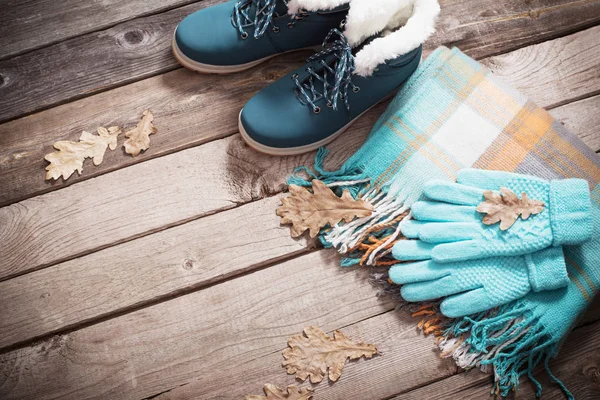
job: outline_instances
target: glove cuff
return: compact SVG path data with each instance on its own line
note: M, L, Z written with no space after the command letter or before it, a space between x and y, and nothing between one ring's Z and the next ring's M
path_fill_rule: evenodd
M535 253L530 253L525 256L529 274L529 280L533 291L537 292L547 290L552 290L564 287L569 283L568 275L562 247L550 247Z
M550 220L555 246L580 244L590 239L592 235L591 203L588 182L582 179L566 179L564 180L554 180L550 182Z

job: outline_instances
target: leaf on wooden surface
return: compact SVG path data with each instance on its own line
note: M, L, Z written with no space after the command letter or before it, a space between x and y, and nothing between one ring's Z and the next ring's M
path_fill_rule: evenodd
M545 205L542 201L529 199L526 193L523 192L521 200L512 190L504 187L500 187L500 194L490 190L484 192L484 201L479 204L476 209L478 212L487 214L483 218L483 224L490 225L500 222L500 229L504 231L510 228L516 221L519 216L524 220L528 219L530 215L539 213L543 211Z
M289 374L295 374L297 378L303 381L310 377L310 382L315 383L321 382L328 371L330 381L337 381L341 374L347 359L353 360L361 357L370 358L378 352L374 345L362 343L355 343L339 331L334 331L333 339L317 327L310 326L304 329L304 334L292 336L288 341L288 347L282 353L285 360L283 364Z
M353 199L348 190L343 191L341 198L337 196L324 183L318 180L312 180L313 193L302 187L293 184L289 186L290 196L282 199L282 204L275 213L282 218L282 224L292 224L291 233L292 237L300 236L307 228L311 237L316 237L320 229L328 224L334 225L343 220L347 222L357 217L365 217L370 215L374 209L372 205L366 201Z
M282 389L275 385L271 384L265 384L263 388L265 395L251 395L245 396L245 400L310 400L312 397L312 389L306 387L300 388L296 386L292 385L288 386L286 389Z
M148 150L150 143L149 135L156 133L157 130L152 123L153 119L153 115L151 111L145 110L140 121L136 126L136 127L126 132L125 135L128 139L124 143L125 152L134 156L139 155L141 151Z
M117 136L122 132L119 127L115 126L109 128L97 127L98 136L83 130L79 142L67 141L57 141L53 146L57 151L47 154L44 158L51 164L46 167L46 180L53 179L57 180L62 176L65 181L76 171L81 175L83 168L83 163L86 158L92 158L94 165L101 165L107 146L113 151L117 145Z

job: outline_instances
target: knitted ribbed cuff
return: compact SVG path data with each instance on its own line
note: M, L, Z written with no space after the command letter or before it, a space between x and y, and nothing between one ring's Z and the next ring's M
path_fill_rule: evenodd
M529 274L529 279L532 289L536 292L547 290L552 290L565 287L569 282L564 255L561 247L550 247L535 253L528 254L524 257L527 263Z
M555 246L580 244L590 239L592 234L591 203L588 182L582 179L567 179L563 180L554 180L550 182L550 215L551 225Z

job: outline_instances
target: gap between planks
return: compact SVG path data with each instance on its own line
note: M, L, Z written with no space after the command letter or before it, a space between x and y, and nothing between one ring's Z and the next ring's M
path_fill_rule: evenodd
M465 372L447 359L441 359L432 336L425 336L415 328L417 319L410 317L407 312L391 310L337 329L352 337L377 345L382 357L392 357L386 360L363 360L347 363L342 378L336 383L325 385L324 383L313 385L306 382L302 386L312 386L315 390L314 397L320 399L364 399L365 391L369 391L369 399L392 398L404 393L415 393L428 386L438 385L443 381ZM244 368L252 372L245 377L244 385L260 389L263 383L275 383L282 387L291 384L301 383L286 375L281 367L282 358L281 354L282 348L274 352L244 363ZM227 392L228 388L220 388L210 384L207 379L198 379L149 397L158 400L173 400L195 398L241 397L243 393L236 391L232 393ZM418 380L418 386L405 374L407 367L395 363L409 358L414 354L416 360L426 348L432 349L437 359L425 357L433 364L424 368L422 360L417 363L426 370ZM583 333L594 329L580 324L574 331L559 359L551 364L556 365L566 359L571 360L592 347L589 343L584 348L572 346ZM596 312L588 319L596 327L600 327L600 313ZM235 370L225 373L225 380L235 381L235 374L243 371ZM488 385L489 375L477 371L478 381L485 381ZM417 349L409 350L410 341L414 341ZM593 342L600 342L600 332L593 338ZM382 331L378 338L371 332ZM529 383L524 379L522 383L524 388ZM356 385L360 381L360 390ZM430 398L416 396L412 398ZM387 371L394 367L394 372Z
M5 374L0 394L3 399L20 398L51 398L67 396L83 399L98 396L113 397L146 397L199 376L208 377L234 365L240 368L247 361L275 351L285 344L288 337L301 331L304 326L313 324L329 331L394 308L394 303L377 298L364 270L343 270L337 267L338 259L333 251L318 251L202 290L161 303L64 335L56 336L48 341L0 355L0 368ZM60 380L47 379L51 376L61 376ZM224 381L213 378L213 385ZM432 343L422 342L431 348Z
M597 378L598 365L600 361L600 354L597 350L600 346L600 322L597 321L589 325L580 326L570 333L557 358L553 359L550 365L554 374L571 390L577 399L595 399L600 388ZM471 399L480 399L490 395L490 390L493 384L493 380L491 375L481 373L476 369L469 371L461 371L457 374L450 377L442 378L436 382L387 398L391 400L413 400L426 399L431 400L452 398ZM534 371L534 376L541 381L543 386L542 399L556 399L564 400L565 396L557 385L551 381L542 367L538 366ZM535 389L532 383L523 378L516 398L535 398ZM600 305L597 298L594 305Z
M37 283L52 281L52 276L64 276L59 282L67 278L78 265L94 260L99 248L103 249L101 254L109 254L127 243L137 243L150 235L158 240L157 232L188 222L230 206L252 201L284 188L285 174L295 166L311 163L312 154L289 158L271 158L258 155L245 147L237 136L205 145L184 156L185 152L179 153L172 161L166 158L145 163L85 183L29 200L26 205L0 209L0 216L4 215L4 222L13 220L16 225L5 224L4 242L10 248L1 259L5 263L12 258L14 265L29 267L20 274L36 269L37 273L4 283L4 292L9 294L11 286L29 288L17 294L30 298L19 297L18 306L8 300L0 302L26 319L15 318L15 313L5 320L4 346L12 346L77 324L77 319L90 322L107 315L112 311L120 312L138 304L151 301L147 292L142 292L141 297L132 296L126 304L113 303L103 304L112 308L102 310L84 302L88 314L74 314L73 301L60 298L53 303L47 296L36 299ZM369 117L361 119L343 143L336 141L332 146L331 160L337 166L358 147L378 114L383 110L381 106ZM110 276L100 280L80 273L77 287L85 288L97 280L101 288L110 287ZM107 203L107 199L95 196L90 197L88 193L114 193L116 182L121 184L121 189L117 190L117 203ZM65 236L54 239L52 253L43 248L47 235L58 230ZM10 241L12 233L19 232L19 224L32 230L20 239ZM137 198L141 205L152 204L158 206L145 209L137 205L130 207L131 198ZM29 207L34 219L23 218L22 212L27 212ZM159 170L165 175L157 182L154 170ZM72 204L80 204L81 208L73 215ZM148 211L152 211L150 225L145 225ZM41 268L52 265L58 266L43 273ZM49 227L39 226L39 221L50 221ZM198 183L189 183L191 175L199 178ZM160 163L168 168L154 168L152 163ZM150 239L148 248L156 248L157 244ZM264 209L273 214L274 203ZM184 289L178 287L169 287L174 293ZM53 320L41 318L46 314L55 316ZM60 311L57 303L67 307L67 311ZM4 269L5 278L11 277L10 272ZM12 217L2 213L7 211L15 213ZM71 320L61 314L69 311ZM48 210L49 205L58 205L55 209ZM168 296L168 291L154 294ZM137 182L132 189L128 182ZM144 282L132 281L142 287ZM272 220L273 226L278 226L278 221ZM185 229L196 229L194 224ZM547 90L546 84L539 90ZM42 242L34 241L37 236ZM280 235L287 236L286 230ZM170 193L165 187L173 189Z
M117 170L90 180L20 202L0 209L0 232L4 245L0 250L0 279L6 279L90 253L102 248L157 232L166 227L280 192L285 188L285 176L298 165L311 165L314 153L293 157L267 157L254 152L245 146L237 136L205 143L200 146ZM526 49L504 56L486 60L501 75L505 59L525 60L526 70L532 68L540 78L540 85L523 74L515 74L512 83L542 105L546 102L556 102L557 97L548 97L547 92L557 96L569 96L586 88L590 83L588 64L580 64L577 55L583 53L590 59L590 52L585 51L600 31L599 27L568 37L534 46L538 50ZM329 167L338 166L356 150L383 109L380 105L360 119L344 137L343 141L336 141L330 146ZM550 70L540 69L528 54L548 51L548 47L557 49L565 58L549 62L540 57L532 57L544 61ZM552 73L557 63L571 75ZM558 90L566 84L574 86L572 91ZM591 84L600 85L600 77L596 77ZM600 51L593 59L600 63ZM577 108L571 107L566 111L577 112ZM153 141L162 139L159 133ZM160 147L162 143L154 143L154 147ZM587 105L578 101L575 105ZM89 196L99 192L101 196ZM49 234L53 241L46 240Z
M275 80L290 68L300 62L302 53L283 56L253 70L229 76L199 75L181 69L35 114L0 126L0 184L4 189L0 196L0 205L7 205L26 198L51 191L134 164L170 154L237 133L237 116L245 101L263 86ZM600 86L600 78L592 70L600 64L600 50L594 45L600 26L573 35L483 60L490 63L493 70L545 107L579 98ZM135 158L125 155L120 148L115 151L107 151L103 163L96 167L87 162L82 176L75 174L68 181L44 182L43 170L47 163L43 159L44 155L52 151L52 143L58 140L78 140L82 129L91 130L98 126L120 125L133 126L147 106L151 104L160 133L152 137L152 145L148 151ZM543 82L532 82L522 74L532 67ZM549 95L543 92L552 88L552 102L545 102ZM543 52L556 55L555 59L548 59ZM64 132L71 132L66 138Z
M0 38L11 43L0 41L0 61L32 52L80 36L106 30L134 19L145 17L183 7L192 3L197 3L201 1L191 0L130 0L126 2L118 1L90 2L83 0L62 0L60 7L56 7L56 3L52 1L39 1L34 4L29 3L13 4L10 9L3 10L4 14L0 15ZM19 27L25 32L18 32ZM100 5L101 9L94 9Z
M305 238L293 239L289 236L288 227L279 227L279 219L273 211L280 201L280 195L241 206L228 212L209 216L182 226L174 227L136 241L128 242L37 272L0 283L0 314L4 316L0 326L0 353L26 346L58 333L67 333L165 301L197 291L206 289L223 281L240 277L269 267L276 263L288 261L317 250L315 241ZM148 249L153 249L152 255L145 254ZM126 298L120 295L125 292L130 293Z
M23 56L16 57L0 62L0 74L4 74L4 84L0 86L0 120L7 121L24 115L118 87L135 80L157 75L178 67L169 50L172 33L176 25L185 15L221 0L206 0L149 17L135 19L106 30L68 40ZM514 50L588 28L600 22L600 2L559 0L560 4L557 8L556 1L539 0L525 4L511 0L505 0L506 5L493 0L456 2L442 0L442 14L439 24L439 33L429 41L429 48L445 43L459 46L477 59ZM129 32L135 38L134 42L127 40ZM86 80L80 77L82 71L86 71ZM5 104L1 101L1 97L11 100ZM472 13L473 9L485 10L479 13ZM65 65L66 58L72 61ZM45 59L43 65L38 62Z

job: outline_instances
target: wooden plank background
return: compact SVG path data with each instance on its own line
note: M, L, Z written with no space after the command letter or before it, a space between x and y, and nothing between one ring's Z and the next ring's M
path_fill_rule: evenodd
M419 333L407 312L396 312L392 301L376 297L377 290L368 284L367 271L338 269L336 254L305 238L294 240L273 213L285 188L285 178L296 166L312 164L314 153L293 157L264 157L247 148L237 133L237 113L250 96L300 63L310 53L302 52L281 56L247 72L225 76L199 75L181 69L169 53L172 31L182 16L221 1L98 1L64 0L59 8L54 1L10 2L0 14L0 232L0 399L89 399L93 398L226 399L261 393L264 382L284 386L295 382L280 366L287 337L315 324L327 331L339 329L354 338L377 344L382 354L371 360L348 363L339 383L316 385L315 399L362 399L482 398L490 391L490 377L477 371L462 372L450 360L440 359L433 340ZM548 110L596 151L600 151L600 0L443 0L438 32L426 45L427 52L439 45L458 46ZM153 110L159 133L153 136L150 150L133 159L119 149L108 153L98 168L86 162L82 175L55 182L44 181L45 155L56 140L77 140L82 131L112 125L133 126L146 108ZM570 337L552 369L580 399L593 399L600 390L597 372L600 367L600 309L597 302ZM335 168L359 147L386 104L371 109L341 140L333 141L327 167ZM561 398L560 390L543 378L548 398ZM532 398L532 386L524 382L519 398Z

